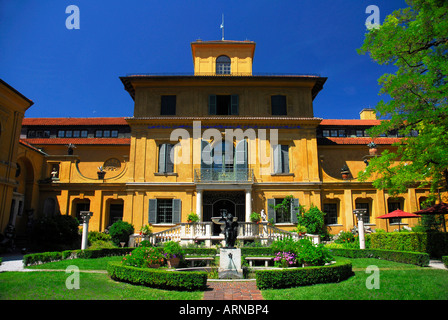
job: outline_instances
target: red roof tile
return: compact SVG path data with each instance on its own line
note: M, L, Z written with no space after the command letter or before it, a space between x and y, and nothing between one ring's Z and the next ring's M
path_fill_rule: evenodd
M130 138L30 138L28 139L23 139L23 141L32 145L67 145L71 143L75 145L130 145Z
M45 126L49 125L56 126L60 126L91 125L128 125L124 117L99 117L97 118L24 118L22 122L22 126Z
M336 126L345 126L349 125L354 126L369 126L378 125L380 124L382 120L370 120L350 119L323 119L320 124L321 126L326 125L331 126L329 125Z
M362 137L327 137L323 138L318 138L318 144L321 145L366 145L373 140L377 145L390 145L394 143L400 142L403 138L382 137L378 138Z

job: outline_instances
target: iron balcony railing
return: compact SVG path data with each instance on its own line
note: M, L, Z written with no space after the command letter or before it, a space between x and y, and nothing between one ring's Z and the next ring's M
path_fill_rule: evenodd
M214 168L212 169L195 169L194 177L195 183L243 183L241 182L249 183L253 182L254 178L253 173L253 169L248 169L224 168L226 169L218 168Z

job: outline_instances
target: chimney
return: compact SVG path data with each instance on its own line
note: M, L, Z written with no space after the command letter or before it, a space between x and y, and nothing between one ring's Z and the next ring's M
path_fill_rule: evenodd
M363 120L377 120L376 114L376 110L372 108L364 108L360 113L360 119Z

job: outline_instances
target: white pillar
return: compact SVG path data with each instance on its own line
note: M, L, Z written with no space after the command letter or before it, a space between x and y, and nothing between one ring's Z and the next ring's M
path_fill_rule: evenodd
M198 215L199 219L199 221L202 221L202 191L201 189L197 189L196 198L196 214Z
M363 214L366 214L365 209L357 209L354 211L357 216L358 222L358 231L359 237L360 249L365 249L365 236L364 229Z
M246 222L250 222L250 216L252 212L252 208L251 203L252 203L251 198L251 189L246 189L245 192L245 203L246 217Z
M94 214L93 213L88 211L81 211L80 213L81 217L83 220L83 229L82 238L81 249L83 250L87 248L88 240L88 230L90 217Z

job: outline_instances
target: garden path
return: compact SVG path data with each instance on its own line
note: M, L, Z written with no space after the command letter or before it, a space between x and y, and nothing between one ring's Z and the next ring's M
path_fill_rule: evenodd
M258 289L254 280L249 281L247 280L243 281L221 280L209 280L207 283L207 288L205 291L203 300L263 300L263 298L260 290Z

